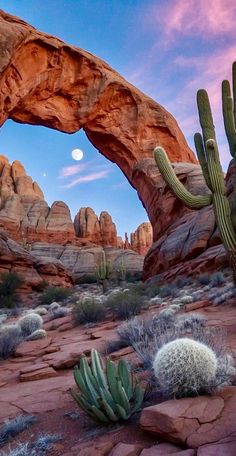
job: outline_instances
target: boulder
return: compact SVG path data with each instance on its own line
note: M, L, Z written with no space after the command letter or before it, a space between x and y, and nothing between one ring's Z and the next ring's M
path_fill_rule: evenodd
M236 387L227 387L218 392L216 396L201 396L193 398L186 398L178 400L170 400L144 409L141 414L140 423L142 429L155 434L165 440L185 444L190 448L196 448L208 444L216 444L227 438L231 438L231 441L236 442L236 429L235 425L236 419Z

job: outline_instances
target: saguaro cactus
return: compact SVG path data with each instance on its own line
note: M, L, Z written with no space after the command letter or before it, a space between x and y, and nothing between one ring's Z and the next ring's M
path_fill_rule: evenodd
M206 195L193 195L184 187L175 174L167 155L165 151L162 147L156 147L154 151L154 157L161 174L176 196L179 199L188 207L194 209L199 209L212 204L216 220L224 246L228 253L231 266L233 270L234 280L236 284L236 175L235 180L232 208L226 195L226 189L223 171L220 163L219 154L209 99L206 91L202 89L197 92L197 103L202 134L196 133L194 137L195 146L199 162L207 185L211 193ZM233 64L233 97L231 94L230 82L225 79L222 83L222 105L225 130L234 164L236 168L236 61Z

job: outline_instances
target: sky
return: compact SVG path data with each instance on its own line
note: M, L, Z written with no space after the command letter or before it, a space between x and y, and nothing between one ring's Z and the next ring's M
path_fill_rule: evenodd
M222 164L226 171L230 157L224 132L221 110L221 80L231 78L231 66L236 57L236 0L39 0L0 0L0 8L23 19L40 30L53 35L73 45L84 49L103 59L126 79L166 108L177 120L191 148L193 149L193 135L199 128L196 104L196 92L200 87L208 90L215 122ZM146 213L135 191L129 184L119 168L104 157L92 146L82 131L69 135L41 127L18 124L8 120L1 129L0 144L0 154L6 155L10 161L19 160L23 163L28 174L39 183L49 204L56 200L63 200L68 204L73 218L80 207L90 206L99 214L102 210L106 210L111 214L120 236L134 231L139 224L148 220ZM71 151L76 148L82 149L84 156L81 161L72 160Z

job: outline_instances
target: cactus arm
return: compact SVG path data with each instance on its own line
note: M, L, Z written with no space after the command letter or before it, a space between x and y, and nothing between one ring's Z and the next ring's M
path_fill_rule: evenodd
M184 186L179 180L175 174L167 155L165 151L162 147L156 147L154 151L154 157L158 167L164 179L170 187L175 195L180 200L188 207L193 209L197 209L202 208L211 204L212 200L211 195L193 195L187 190L186 190Z
M213 206L216 219L217 223L222 239L224 245L227 251L236 251L236 237L235 233L234 228L231 221L231 215L229 202L226 196L217 193L213 195Z
M202 136L200 133L196 133L194 136L194 141L198 159L207 185L210 190L212 191L211 181L209 172L208 165L206 159L204 146Z
M207 92L203 89L199 89L197 93L197 103L199 115L199 118L202 130L204 143L209 139L213 139L216 140L214 123L213 122L213 118L212 116L210 104Z
M233 92L234 108L234 113L235 123L236 121L236 62L234 62L232 66L232 76L233 88Z
M225 130L229 145L231 155L235 158L236 152L236 133L234 113L234 102L231 95L230 83L226 80L225 79L222 83L222 105L224 124Z
M224 195L226 194L226 189L223 171L222 170L219 158L219 154L217 145L215 140L211 139L210 139L206 141L205 147L209 173L211 181L211 183L213 194L218 193Z

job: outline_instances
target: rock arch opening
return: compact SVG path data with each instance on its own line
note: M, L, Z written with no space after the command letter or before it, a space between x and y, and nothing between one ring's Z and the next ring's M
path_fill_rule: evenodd
M68 45L56 38L38 31L20 19L0 11L0 33L3 50L0 61L0 126L9 118L17 122L48 127L70 134L83 129L89 140L108 160L117 164L133 187L135 188L153 226L154 240L164 231L168 223L165 219L160 223L162 211L160 197L161 190L158 183L159 175L152 157L153 148L158 144L162 144L166 149L172 162L181 161L195 163L195 158L175 120L166 110L126 81L104 62L86 51Z

